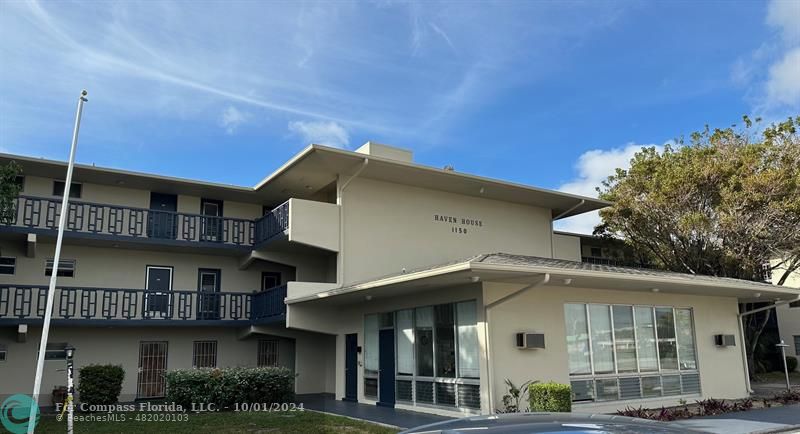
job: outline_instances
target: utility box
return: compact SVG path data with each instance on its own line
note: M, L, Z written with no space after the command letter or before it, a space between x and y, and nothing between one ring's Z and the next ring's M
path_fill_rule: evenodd
M731 346L735 346L735 335L728 335L718 334L714 335L715 345L717 346L726 347Z
M545 338L544 334L536 333L525 333L521 332L516 334L516 345L518 349L545 349Z

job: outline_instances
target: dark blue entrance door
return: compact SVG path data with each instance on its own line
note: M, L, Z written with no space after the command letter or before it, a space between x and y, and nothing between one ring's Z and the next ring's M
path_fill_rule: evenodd
M357 402L357 334L347 334L345 337L345 393L344 401Z
M395 356L394 333L394 329L385 329L379 331L379 398L378 405L383 406L394 407L395 401Z

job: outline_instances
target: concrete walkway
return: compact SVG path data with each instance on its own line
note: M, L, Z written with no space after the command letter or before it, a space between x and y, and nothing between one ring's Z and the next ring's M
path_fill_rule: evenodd
M800 432L800 405L789 405L785 406L760 409L742 412L730 413L722 415L701 417L687 420L672 422L673 425L714 433L727 434L741 434L771 432Z
M378 406L367 404L336 400L332 394L310 394L308 395L298 395L296 399L298 403L303 403L304 408L373 422L405 429L452 419L452 418L424 413Z

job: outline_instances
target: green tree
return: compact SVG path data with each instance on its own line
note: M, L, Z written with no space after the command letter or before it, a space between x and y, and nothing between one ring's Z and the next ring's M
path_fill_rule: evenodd
M21 173L21 168L16 162L12 161L7 164L0 167L0 224L7 224L11 223L16 215L16 200L21 190L21 185L17 182L17 178Z
M799 116L764 128L745 117L743 128L708 129L693 133L688 142L679 138L674 146L667 145L661 152L652 147L643 149L635 155L628 170L619 169L598 188L601 199L612 201L615 205L600 211L602 222L595 230L596 234L622 239L639 255L658 268L678 272L728 277L751 280L763 280L767 270L779 272L776 283L783 284L789 275L800 267L800 137L797 132L800 122ZM755 367L752 356L769 317L769 311L747 317L748 352L751 358L751 369Z

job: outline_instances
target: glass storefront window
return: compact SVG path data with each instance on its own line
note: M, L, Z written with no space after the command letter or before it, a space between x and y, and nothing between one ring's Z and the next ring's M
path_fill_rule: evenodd
M455 339L454 331L455 321L452 304L436 305L434 309L435 315L435 339L436 369L436 376L441 377L454 378L456 374Z

